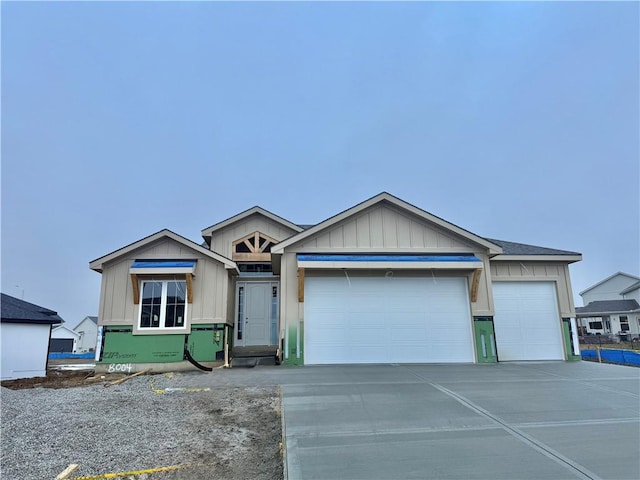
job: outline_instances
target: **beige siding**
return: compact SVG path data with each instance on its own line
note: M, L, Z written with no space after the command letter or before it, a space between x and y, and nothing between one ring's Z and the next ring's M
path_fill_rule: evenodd
M349 218L298 243L286 249L290 252L314 252L331 250L332 252L366 250L379 252L386 251L403 252L418 251L441 252L474 252L479 248L436 225L427 222L406 212L402 212L394 206L387 204L379 204L361 212L353 218Z
M211 250L228 258L231 258L233 242L247 235L257 231L261 232L274 239L280 241L285 239L297 232L285 226L265 217L258 213L256 213L237 222L219 231L213 232L211 240Z
M491 263L491 273L492 281L554 281L556 284L560 313L562 317L574 317L575 313L568 265L564 263L554 262L537 262L495 261Z
M102 276L102 284L99 321L99 325L134 325L137 320L139 306L133 303L133 289L129 269L135 259L176 259L181 258L198 259L193 282L193 303L188 305L188 323L219 323L227 321L227 298L230 279L224 265L189 248L169 239L163 239L150 245L141 248L104 265Z

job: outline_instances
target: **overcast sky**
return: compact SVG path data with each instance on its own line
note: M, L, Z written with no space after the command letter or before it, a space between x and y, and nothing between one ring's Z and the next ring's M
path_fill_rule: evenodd
M101 275L88 269L88 262L166 227L199 243L201 229L257 204L295 223L316 223L384 190L481 236L581 252L584 260L571 266L574 294L618 271L639 275L639 3L205 3L1 3L2 50L2 292L56 310L71 325L98 312Z

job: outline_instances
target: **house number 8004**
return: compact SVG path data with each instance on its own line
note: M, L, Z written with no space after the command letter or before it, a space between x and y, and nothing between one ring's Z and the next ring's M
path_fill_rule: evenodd
M123 372L131 373L132 368L132 364L110 364L108 368L108 373Z

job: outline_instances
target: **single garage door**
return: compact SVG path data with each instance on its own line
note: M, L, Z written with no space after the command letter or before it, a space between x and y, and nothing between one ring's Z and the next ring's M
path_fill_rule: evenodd
M308 276L305 280L305 335L305 364L374 363L445 363L474 361L469 303L466 277L449 278L385 276L343 276L319 277Z
M555 283L551 282L494 282L493 286L495 309L494 325L495 331L495 337L499 361L538 360L560 360L564 359L561 330L561 321L558 310Z
M49 349L50 353L71 353L73 350L73 339L50 338L50 344Z

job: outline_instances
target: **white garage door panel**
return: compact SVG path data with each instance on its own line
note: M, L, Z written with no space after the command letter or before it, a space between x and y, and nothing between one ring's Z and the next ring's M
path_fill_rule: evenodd
M305 278L305 364L355 363L442 363L474 361L467 283L465 278L399 277L310 277Z
M530 360L564 360L564 351L562 343L562 334L556 296L555 283L551 282L495 282L493 286L495 307L494 325L499 361Z

